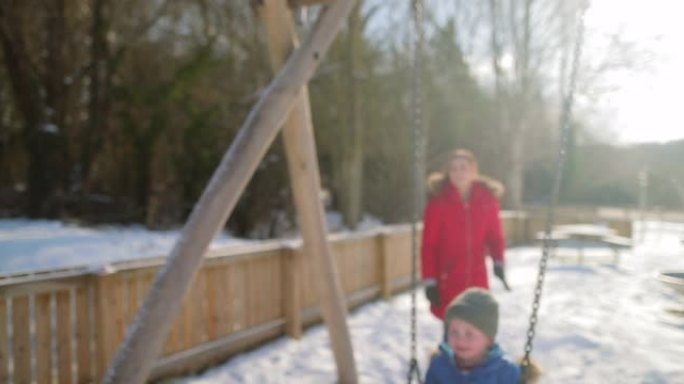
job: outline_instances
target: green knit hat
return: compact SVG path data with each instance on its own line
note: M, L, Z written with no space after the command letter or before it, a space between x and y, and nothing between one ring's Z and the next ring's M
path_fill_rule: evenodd
M480 330L492 340L494 340L498 329L498 304L489 291L481 288L469 288L454 299L450 304L447 310L445 318L447 329L449 323L452 319L457 318L467 322Z

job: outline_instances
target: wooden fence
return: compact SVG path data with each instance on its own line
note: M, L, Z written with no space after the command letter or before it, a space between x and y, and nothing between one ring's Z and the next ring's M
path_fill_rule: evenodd
M0 277L0 383L98 383L115 353L164 260L164 258L116 263L98 270L72 269ZM233 355L281 335L300 337L304 326L321 321L319 309L315 258L303 254L299 242L268 241L263 243L228 247L210 250L202 267L198 273L168 336L161 355L152 373L152 379L193 372L220 362ZM380 298L386 298L409 287L411 262L410 230L409 226L391 226L363 233L332 235L330 239L347 302L352 307ZM537 231L543 230L543 214L502 213L509 244L515 244L533 239ZM612 220L610 224L623 235L631 235L631 220ZM560 222L577 222L577 218L567 218Z

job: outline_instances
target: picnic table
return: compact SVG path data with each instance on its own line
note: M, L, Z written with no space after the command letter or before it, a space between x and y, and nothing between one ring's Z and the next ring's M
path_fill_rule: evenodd
M549 238L553 242L554 248L564 248L577 249L578 253L578 263L583 264L585 256L585 249L592 248L609 248L613 250L613 262L618 265L621 252L623 250L632 248L632 240L626 237L617 235L615 230L606 226L593 224L572 224L554 226ZM543 240L545 237L545 232L540 232L536 235L538 240Z
M684 295L684 271L663 271L658 274L657 278L663 283L672 288L676 291L682 295Z

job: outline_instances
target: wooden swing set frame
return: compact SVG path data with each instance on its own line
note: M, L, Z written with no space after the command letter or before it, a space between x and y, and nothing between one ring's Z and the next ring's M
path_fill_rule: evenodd
M270 145L282 128L286 154L298 219L303 239L304 254L310 256L309 262L315 263L319 272L320 303L324 322L328 327L339 383L354 383L358 381L352 346L346 320L347 314L339 276L326 238L327 230L320 194L320 179L307 84L353 7L355 0L289 0L252 0L259 19L263 22L268 43L270 65L276 75L249 114L194 208L164 267L159 271L151 288L111 365L104 379L106 383L128 384L145 382L151 371L183 300L212 240L222 228ZM326 4L312 30L300 46L298 40L289 6L310 6Z

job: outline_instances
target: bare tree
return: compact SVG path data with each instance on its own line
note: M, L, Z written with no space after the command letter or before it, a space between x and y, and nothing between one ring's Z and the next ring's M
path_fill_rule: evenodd
M112 61L110 51L110 46L107 36L111 22L110 15L110 5L108 0L91 0L91 25L90 74L88 116L88 122L83 134L83 143L80 156L79 188L87 190L94 156L101 150L107 129L110 122L111 98Z
M26 31L32 28L41 28L35 23L25 23L31 14L42 14L38 11L39 5L34 2L13 0L0 2L0 39L6 68L11 85L16 106L22 117L24 126L24 139L28 160L28 214L35 217L46 216L51 210L47 203L55 194L59 187L59 175L63 174L61 153L63 142L61 137L63 128L54 123L55 112L47 102L57 103L56 94L61 86L62 78L58 77L61 70L61 38L64 32L63 3L59 1L52 1L48 6L52 13L48 19L48 26L55 35L49 37L50 46L46 60L57 66L54 76L50 76L48 90L45 85L45 74L32 53Z

